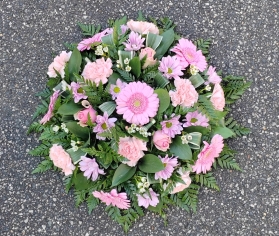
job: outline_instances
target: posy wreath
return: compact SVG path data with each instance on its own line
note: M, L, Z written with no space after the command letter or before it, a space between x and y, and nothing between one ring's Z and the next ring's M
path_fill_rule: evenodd
M210 41L206 40L191 41L173 32L175 27L172 21L166 18L158 20L152 19L148 22L140 13L137 21L131 20L127 21L126 17L109 22L110 27L101 31L99 26L79 24L84 35L89 37L76 44L66 44L70 52L62 51L49 66L47 88L38 94L42 99L42 104L38 106L33 118L44 115L39 122L33 122L28 131L40 133L40 145L29 152L33 155L45 158L32 173L40 173L50 169L62 171L67 192L73 187L77 207L86 200L90 213L100 203L105 203L107 213L127 230L136 219L144 214L144 208L157 212L166 219L164 209L169 205L175 205L187 210L196 210L199 189L201 185L218 190L218 186L211 170L217 167L241 170L234 158L235 152L225 144L225 139L248 134L250 130L241 126L231 118L226 118L229 111L229 105L235 102L250 85L242 77L228 76L222 78L208 62L208 52Z

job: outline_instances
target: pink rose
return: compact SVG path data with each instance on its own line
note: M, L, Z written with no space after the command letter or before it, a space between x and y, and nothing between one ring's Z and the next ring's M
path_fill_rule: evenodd
M101 81L103 85L104 84L107 83L108 79L109 76L112 75L113 72L111 68L112 68L112 62L110 58L109 58L105 61L106 60L102 57L101 59L98 59L94 62L89 62L86 64L82 73L82 77L83 76L85 80L89 80L96 83L98 86L100 82Z
M140 53L139 56L141 60L145 55L147 56L144 64L142 68L144 69L149 66L151 65L151 66L156 64L157 60L155 59L154 58L155 53L156 55L156 51L149 47L147 47L143 49L142 48Z
M80 126L84 127L87 126L88 118L89 115L92 123L94 123L96 120L96 116L97 118L96 111L92 108L91 104L89 107L74 114L74 118L79 121Z
M141 140L134 137L123 137L125 138L120 137L119 144L118 154L119 154L129 160L127 161L122 162L130 166L134 166L137 164L138 160L144 156L144 152L142 151L147 151L146 142L144 142Z
M177 181L176 185L172 191L171 194L174 194L178 192L182 191L186 188L191 184L191 179L189 175L191 173L188 171L182 171L181 167L178 172L177 170L177 173L179 173L181 178L184 182L185 184L178 182Z
M62 146L55 144L50 148L49 156L55 166L62 169L66 176L69 175L71 175L75 169L75 167L72 163L70 155L64 150Z
M159 30L157 26L155 24L147 22L141 21L135 21L131 20L127 22L127 25L132 31L137 32L141 34L149 34L147 33L159 34Z
M155 132L153 136L153 140L154 144L158 150L165 151L167 151L169 148L169 146L171 142L171 138L161 130L159 130Z
M223 90L220 84L218 83L216 84L215 84L212 95L210 99L210 101L211 101L213 105L216 110L223 111L223 109L225 106L225 99Z
M62 78L64 78L65 74L64 69L66 64L69 60L72 52L68 52L68 54L66 51L62 51L61 54L55 57L53 62L49 65L47 75L52 78L58 77L57 76L56 70L59 73Z

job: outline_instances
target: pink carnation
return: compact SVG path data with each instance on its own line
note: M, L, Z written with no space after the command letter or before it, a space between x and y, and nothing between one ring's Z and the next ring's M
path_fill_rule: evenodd
M181 105L185 107L190 107L194 105L198 100L198 94L191 82L187 79L175 79L174 82L175 88L176 86L176 91L169 91L169 94L171 98L172 104L175 108L177 105Z
M96 158L91 159L84 156L81 156L81 160L79 163L80 170L84 172L83 174L87 179L91 178L93 182L94 181L98 179L99 174L103 175L105 174L103 169L100 169L98 164L95 159Z
M55 166L62 169L66 176L71 175L75 169L75 167L72 163L70 155L63 149L63 147L57 144L55 144L50 148L49 155L49 156Z
M181 178L184 182L185 183L177 182L176 184L171 193L172 194L176 194L174 193L180 192L189 187L191 183L191 179L189 175L190 173L190 171L183 171L182 168L178 168L180 169L176 172L179 173Z
M147 33L159 34L159 30L157 26L155 24L147 22L141 21L137 21L131 20L127 22L127 25L132 31L137 32L141 34L149 34Z
M48 74L49 77L54 78L57 76L57 71L60 75L62 79L63 78L65 77L65 71L64 71L66 63L68 62L71 56L71 52L62 51L61 54L55 57L53 62L49 65L47 74Z
M155 178L156 180L160 178L161 179L168 180L166 179L170 178L173 172L175 167L178 165L178 161L176 157L174 158L169 158L167 154L164 158L163 158L159 156L159 157L164 165L165 168L164 169L160 171L155 173Z
M220 77L215 71L216 68L211 66L210 65L207 71L206 75L208 75L208 79L207 80L209 81L207 81L203 84L208 85L210 83L215 84L219 83L223 80Z
M127 199L127 194L125 193L117 193L116 189L112 189L110 193L106 193L102 191L96 191L92 192L93 196L99 199L107 205L110 205L118 207L120 209L128 209L130 206L130 200Z
M144 142L141 140L134 137L120 137L119 142L118 154L119 154L129 160L127 161L122 162L130 166L134 166L137 164L138 160L144 156L144 152L142 151L147 151L146 142Z
M109 76L112 75L113 71L111 68L112 68L112 62L110 58L109 58L105 61L106 60L102 57L101 59L98 59L94 62L89 62L86 64L82 73L82 77L83 76L85 80L89 80L96 83L98 86L101 81L103 85L104 84L107 83L108 79Z
M169 135L165 134L162 130L159 130L155 132L153 136L153 142L157 149L165 152L166 151L168 150L171 142L171 139Z
M217 134L215 135L214 135L211 141L211 144L209 144L205 141L203 142L205 146L204 147L200 153L199 152L198 158L194 166L193 167L193 171L197 173L198 174L202 172L205 173L210 170L211 167L214 161L214 159L218 157L222 150L224 145L223 142L223 138L221 135Z
M223 110L225 106L225 99L223 90L220 84L215 84L212 95L210 99L210 101L211 101L213 105L216 110L223 111Z
M142 194L144 195L137 194L138 201L138 205L147 208L149 207L149 205L154 207L159 203L159 199L158 198L159 194L156 193L152 190L154 189L149 188L149 194L147 193Z
M57 92L56 90L50 98L50 103L48 109L48 111L41 120L40 123L44 125L44 124L50 120L53 115L53 111L55 103L59 95L59 91L60 93L59 89Z

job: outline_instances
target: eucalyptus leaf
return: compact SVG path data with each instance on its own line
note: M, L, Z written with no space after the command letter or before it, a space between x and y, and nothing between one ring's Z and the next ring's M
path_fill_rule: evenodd
M229 138L236 135L235 134L231 129L230 129L226 127L216 127L215 129L214 127L213 134L213 135L218 134L219 134L225 139Z
M190 127L186 127L185 126L184 131L188 133L197 132L202 133L200 134L205 135L209 133L210 129L211 128L207 128L202 126L188 126Z
M66 151L70 156L74 164L77 164L80 160L81 156L85 156L86 154L86 153L79 149L76 151L73 150L73 148L69 148L71 149L67 149Z
M191 149L188 144L182 144L181 136L176 136L173 140L173 141L170 146L170 153L182 160L191 160L192 158L192 153Z
M134 175L136 171L136 167L131 167L125 164L120 164L118 168L116 170L113 177L112 182L112 187L116 186L128 180Z
M138 166L140 170L146 173L155 173L164 169L164 166L161 160L156 156L152 154L147 154L142 158L140 160Z
M84 177L83 173L80 173L76 174L73 178L73 182L75 186L75 189L78 190L83 190L87 189L91 187L93 183L90 179L89 181L86 177Z
M104 44L109 45L114 45L113 34L108 34L110 35L106 35L101 38L101 40Z
M160 59L164 56L164 54L168 51L174 40L174 35L175 37L174 30L172 28L164 32L161 36L163 37L161 42L159 46L156 50L155 58Z
M169 82L169 80L163 76L160 72L158 72L155 77L154 80L157 86L161 88L164 88Z
M136 76L138 78L140 76L141 72L141 63L139 57L135 57L131 59L129 65L131 66L131 70L132 74Z
M204 84L205 81L204 80L198 72L196 75L192 75L189 79L194 87L196 88L203 84Z
M76 81L74 73L79 74L80 68L82 61L82 59L80 51L76 48L72 51L72 53L68 63L69 73L70 82L71 81Z
M149 47L155 50L157 49L157 48L160 44L163 38L164 37L156 34L150 33L147 34L146 43L146 47Z
M75 121L70 121L72 122L68 122L67 121L66 126L69 130L72 133L76 136L80 138L85 141L89 141L88 140L90 136L90 131L88 127L82 127Z
M104 112L108 112L107 113L109 117L114 111L116 107L116 106L115 102L111 101L106 102L104 103L99 106L100 110Z
M57 112L58 113L62 115L72 115L78 112L84 108L82 105L75 103L72 100L60 106Z
M162 113L169 107L170 101L170 97L168 91L164 89L160 88L158 89L157 89L153 92L156 93L158 95L159 101L159 106L158 113Z

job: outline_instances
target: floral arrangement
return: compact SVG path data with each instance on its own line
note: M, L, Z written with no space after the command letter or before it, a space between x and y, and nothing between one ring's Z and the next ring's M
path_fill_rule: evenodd
M33 118L44 115L39 122L34 121L27 132L41 133L39 139L42 144L30 151L31 155L45 157L32 173L39 173L52 169L63 172L66 191L73 189L77 206L86 200L90 212L100 203L106 204L106 210L111 217L123 226L125 232L137 218L144 214L144 209L155 211L166 220L165 210L168 205L176 205L188 211L196 211L199 187L204 186L219 190L212 171L216 167L241 170L234 158L235 152L224 143L226 139L249 134L249 129L243 127L227 115L230 110L229 106L237 100L250 85L242 77L228 76L222 78L221 73L208 64L210 40L198 40L194 43L174 32L175 25L167 18L157 20L150 18L149 23L140 13L137 21L131 20L127 21L126 17L109 22L110 27L101 31L99 26L79 24L83 33L87 38L76 44L66 44L70 52L62 51L49 66L47 88L38 94L42 99L42 104L38 106Z

